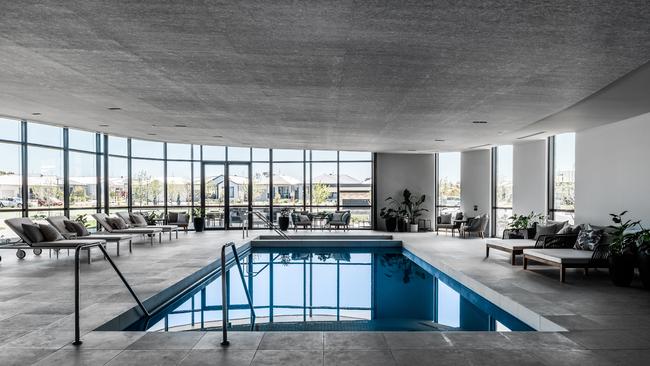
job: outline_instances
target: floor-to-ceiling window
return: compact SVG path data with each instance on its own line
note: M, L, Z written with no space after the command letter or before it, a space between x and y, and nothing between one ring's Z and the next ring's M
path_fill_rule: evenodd
M101 187L98 177L101 177L101 168L98 164L98 160L101 165L101 159L98 159L98 143L99 139L96 133L71 129L68 129L68 188L69 195L68 202L68 217L81 221L85 218L86 225L91 228L96 228L96 223L91 214L96 213L101 204Z
M0 159L0 237L11 237L15 236L5 225L4 220L9 218L20 217L23 215L23 176L22 165L23 161L22 156L22 125L20 121L0 118L0 155L3 159Z
M452 213L460 210L461 184L461 156L459 152L449 152L447 153L441 153L437 154L437 170L438 184L437 188L438 198L436 204L436 216L445 213Z
M338 201L340 210L349 210L351 213L351 221L350 225L355 228L369 228L371 224L372 190L372 154L365 152L355 152L341 151L339 154L339 175L338 173L339 184Z
M574 222L575 202L575 133L567 133L554 136L549 139L549 204L549 217L557 221L565 221Z
M492 148L493 160L492 176L493 174L492 197L493 206L492 209L492 231L493 236L501 236L508 223L508 218L512 216L513 176L513 149L512 145L505 145Z

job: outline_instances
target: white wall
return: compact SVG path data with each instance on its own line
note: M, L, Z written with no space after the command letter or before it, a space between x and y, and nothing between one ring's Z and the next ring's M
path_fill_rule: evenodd
M431 219L434 213L435 165L435 156L432 154L400 154L378 153L376 161L376 182L377 200L375 207L377 218L381 208L386 206L385 199L390 196L396 198L400 197L403 189L408 188L412 193L421 194L426 194L426 201L422 206L430 211L421 218ZM379 217L377 221L379 230L385 230L384 220Z
M547 157L546 148L546 140L539 140L519 143L513 145L513 213L520 214L529 214L532 210L536 213L546 213L546 161Z
M641 219L650 228L650 114L645 114L627 120L581 131L576 134L576 223L610 224L609 213L618 213L627 209L629 218Z
M474 150L461 153L461 209L467 216L472 217L485 213L489 213L491 209L491 202L490 204L491 195L490 191L491 177L490 150ZM474 205L478 205L478 210L474 211Z

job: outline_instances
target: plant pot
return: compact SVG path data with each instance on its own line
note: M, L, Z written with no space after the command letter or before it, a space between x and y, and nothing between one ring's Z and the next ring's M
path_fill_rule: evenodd
M617 286L629 286L634 278L634 256L627 254L629 255L610 255L608 259L609 263L609 269L610 277L613 283Z
M397 228L399 232L406 232L408 228L408 226L406 220L402 219L398 219L397 222Z
M641 280L645 289L650 289L650 256L645 250L641 250L638 254L638 265Z
M193 220L194 228L196 232L203 232L205 225L205 218L201 217L194 217Z
M397 227L397 218L395 217L389 217L385 219L386 230L389 232L395 232L395 231Z
M289 227L289 217L286 217L282 216L278 218L278 224L280 228L280 230L285 231L287 231Z
M411 224L410 227L410 232L418 232L419 226L418 224Z

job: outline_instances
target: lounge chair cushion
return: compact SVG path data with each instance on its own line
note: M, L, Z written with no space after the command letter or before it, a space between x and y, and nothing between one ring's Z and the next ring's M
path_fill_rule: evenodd
M603 237L604 232L601 230L596 230L592 229L588 225L583 231L582 229L578 235L574 248L574 249L578 250L582 250L593 251L596 246L600 243Z
M57 229L50 225L43 224L39 224L38 226L43 237L44 237L44 241L48 242L52 242L61 240L65 239Z
M139 213L131 213L130 216L131 221L135 227L143 227L147 226L147 222L143 215Z
M560 229L565 225L562 222L560 226L558 223L550 223L552 224L542 225L541 224L537 225L536 230L535 240L537 240L540 236L547 235L553 235L557 234Z
M566 235L575 234L579 233L581 229L581 225L571 225L567 222L557 233L557 234L562 235Z
M79 237L89 236L90 232L86 229L86 227L75 221L69 220L65 220L64 223L67 230L67 231L74 232Z
M486 240L486 244L508 251L517 250L530 249L535 248L535 241L528 239L498 239L490 239Z
M526 255L532 256L555 263L569 265L586 264L590 263L593 253L588 251L569 249L524 249L523 253Z
M452 214L443 214L439 217L441 217L440 222L440 224L451 224L452 216Z
M121 230L129 228L128 227L122 218L118 217L110 217L106 219L106 220L111 227L117 230Z
M299 215L299 222L302 223L310 223L311 221L308 215L304 215L303 214Z
M24 235L28 238L31 243L36 243L45 241L45 238L41 231L39 226L37 224L29 223L23 223L22 228Z

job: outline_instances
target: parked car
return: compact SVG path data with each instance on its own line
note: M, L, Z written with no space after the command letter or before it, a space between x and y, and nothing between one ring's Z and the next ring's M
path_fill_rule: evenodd
M22 207L22 198L18 197L15 197L11 198L0 198L0 208L8 207L11 208L17 207L20 208Z
M48 198L39 198L38 201L38 206L63 206L63 201L59 199L52 197Z

